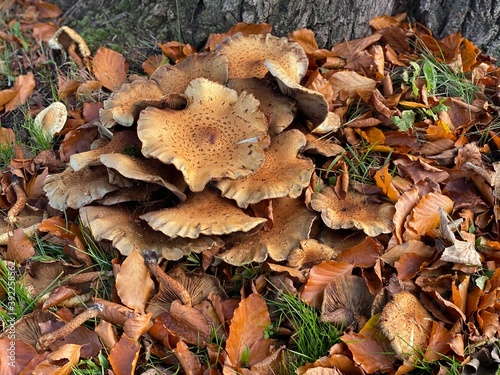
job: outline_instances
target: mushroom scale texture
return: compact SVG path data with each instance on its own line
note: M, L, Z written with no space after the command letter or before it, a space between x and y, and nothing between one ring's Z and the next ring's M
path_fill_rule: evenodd
M257 170L264 162L264 149L266 145L268 126L265 116L258 109L259 103L252 95L244 93L238 96L237 92L222 85L199 77L191 82L185 92L189 102L187 109L178 111L149 107L140 113L137 130L143 145L142 152L146 157L154 157L167 164L173 164L182 172L191 192L201 192L208 182L226 177L234 179L246 176Z

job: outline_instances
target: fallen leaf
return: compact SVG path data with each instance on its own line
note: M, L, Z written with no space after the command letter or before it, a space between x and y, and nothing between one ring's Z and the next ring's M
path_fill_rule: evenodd
M114 374L119 375L133 375L138 361L141 345L127 336L126 334L123 334L120 339L112 349L109 354L108 359Z
M151 292L154 288L154 283L151 278L149 269L144 262L143 258L138 251L133 250L122 263L120 270L116 276L116 286L118 294L123 303L128 307L139 313L144 314L145 312L146 303L149 301Z
M249 367L260 362L269 356L271 346L274 340L265 338L264 334L266 330L271 325L271 321L265 300L259 295L254 293L241 301L230 322L229 329L229 335L226 344L226 350L232 365L240 367L244 366ZM242 355L245 351L249 355Z
M93 72L95 76L101 83L104 87L112 91L118 91L125 82L127 77L128 68L128 64L122 54L104 47L100 47L96 53L92 61L93 63Z

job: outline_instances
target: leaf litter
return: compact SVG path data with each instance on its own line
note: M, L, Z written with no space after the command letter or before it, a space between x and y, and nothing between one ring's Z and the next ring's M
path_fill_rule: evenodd
M48 2L9 2L2 6L10 11L0 48L5 57L0 66L0 120L3 128L0 146L0 205L6 219L1 226L1 348L16 347L14 359L1 354L1 364L12 362L12 373L92 373L95 369L121 374L145 373L153 368L164 373L209 374L335 373L340 374L384 373L401 374L427 369L430 373L495 373L498 369L500 294L498 203L499 196L498 71L494 61L458 33L438 40L422 25L407 23L405 14L377 17L370 22L372 34L319 50L313 31L300 28L284 39L272 36L272 25L236 25L224 34L211 34L203 51L175 40L159 43L142 62L143 71L132 71L122 53L103 47L91 52L82 38L67 26L58 27L61 10ZM329 333L321 338L330 349L311 358L300 327ZM49 140L50 149L43 149L38 134Z

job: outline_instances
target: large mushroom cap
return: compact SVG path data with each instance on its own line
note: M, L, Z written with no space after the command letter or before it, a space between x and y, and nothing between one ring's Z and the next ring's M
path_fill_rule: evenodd
M298 43L290 42L285 38L279 38L270 34L245 36L239 32L232 37L224 40L221 44L216 47L217 51L227 56L229 63L228 74L229 78L248 78L253 77L262 78L266 75L268 71L264 64L264 59L277 60L286 72L295 82L299 82L306 75L308 64L308 59L303 49Z
M302 86L295 81L293 75L290 74L285 67L281 65L279 61L267 60L264 63L268 70L275 78L283 94L295 99L297 108L312 121L313 125L318 126L326 121L329 110L328 102L321 93L308 89Z
M294 129L289 131L283 132L272 139L270 148L266 152L265 161L262 167L252 174L244 178L233 180L226 179L218 182L216 185L221 191L223 196L236 200L239 206L245 208L250 204L257 203L263 200L288 196L292 198L297 198L302 192L303 188L307 187L314 169L314 165L310 159L299 158L297 156L300 150L306 143L305 136L298 130Z
M362 230L369 236L377 236L382 233L390 233L393 228L392 220L394 213L394 206L388 203L378 204L367 202L365 196L359 193L353 191L347 193L345 199L339 199L336 194L333 186L327 186L319 193L313 193L311 203L311 207L316 211L320 212L324 223L329 227L333 229L347 229L355 227Z
M152 229L144 222L138 219L137 214L128 209L121 207L110 207L88 206L80 209L80 216L84 225L90 228L97 241L104 239L111 241L113 246L120 251L121 255L129 255L133 249L140 251L146 249L154 251L169 260L177 260L188 254L192 251L199 252L210 248L216 241L207 237L201 237L195 240L181 242L185 239L171 239L160 232Z
M248 216L230 201L220 197L216 192L207 189L200 193L188 195L186 201L174 207L147 213L141 216L153 229L158 230L173 238L178 236L190 238L197 238L200 234L211 235L220 235L240 231L246 232L266 222L266 219Z
M190 83L185 93L191 104L183 111L161 110L149 107L141 113L138 123L138 135L143 144L142 153L147 157L154 157L165 163L172 163L182 172L187 183L191 190L197 192L202 191L209 181L224 178L240 178L248 175L260 167L264 160L264 145L267 133L267 123L264 115L258 110L259 102L251 95L244 93L238 96L236 91L200 77Z
M227 263L238 266L244 264L252 262L263 262L268 256L275 261L281 261L286 260L289 254L294 248L298 247L301 240L308 239L313 223L318 215L308 210L302 200L284 197L272 200L273 221L271 230L260 230L256 234L239 238L234 241L234 245L227 251L217 256Z

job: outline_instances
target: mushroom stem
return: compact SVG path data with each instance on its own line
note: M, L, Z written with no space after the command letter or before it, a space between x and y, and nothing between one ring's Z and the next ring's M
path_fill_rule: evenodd
M21 211L25 207L27 200L27 196L22 186L20 180L17 176L13 175L12 178L12 187L16 195L16 203L10 208L8 212L7 219L9 225L13 225L16 221L16 218Z
M169 290L173 291L176 295L180 299L182 303L188 306L192 306L192 298L190 294L183 285L165 273L159 266L156 260L156 253L151 251L144 251L143 255L146 264L149 268L158 281L158 282Z
M36 347L37 351L41 352L47 350L51 344L58 340L66 337L75 330L88 320L97 317L99 313L103 310L103 306L99 304L94 303L86 310L77 316L69 322L62 327L54 331L41 336L36 343Z

